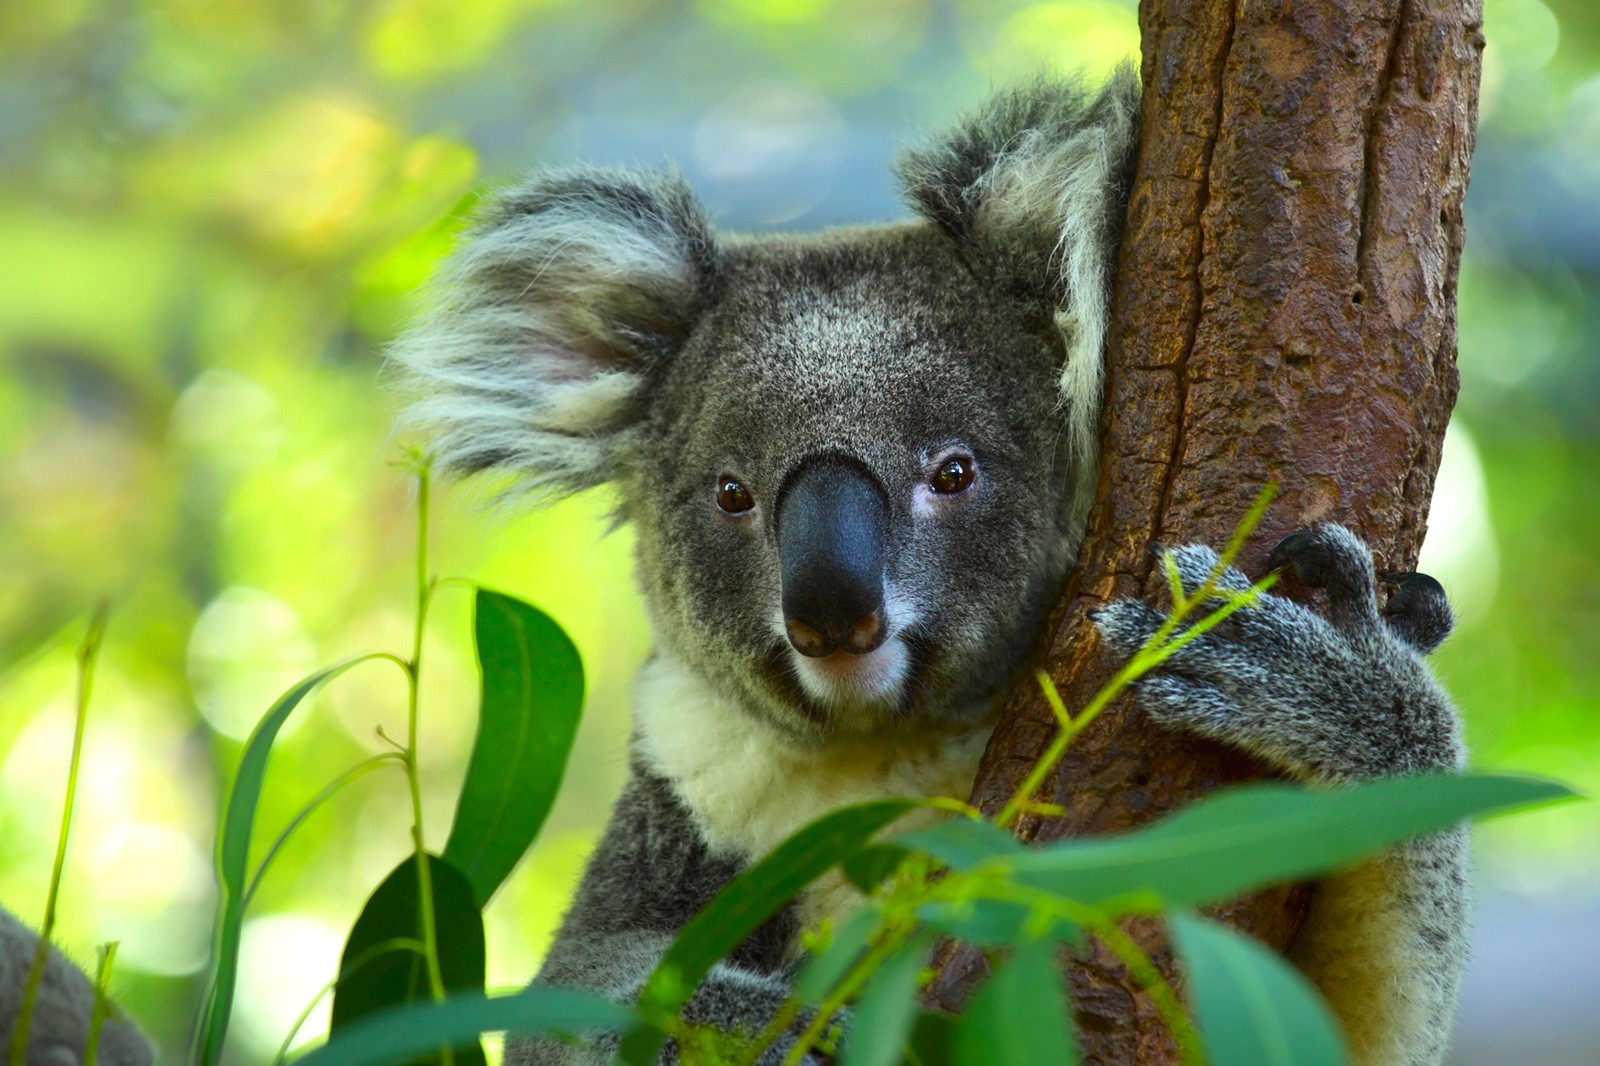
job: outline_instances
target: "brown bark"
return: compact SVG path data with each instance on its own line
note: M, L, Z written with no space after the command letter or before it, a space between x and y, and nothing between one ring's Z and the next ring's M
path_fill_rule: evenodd
M1381 571L1411 569L1422 535L1445 425L1456 394L1455 284L1463 238L1462 206L1475 127L1481 32L1481 0L1145 0L1141 4L1144 96L1142 142L1116 287L1100 486L1086 540L1041 658L1071 708L1082 707L1111 673L1085 610L1122 596L1162 597L1151 545L1196 541L1222 545L1268 481L1283 489L1240 558L1245 571L1259 577L1267 551L1282 535L1320 520L1338 520L1368 539ZM1038 840L1115 831L1137 825L1219 785L1263 774L1262 767L1222 748L1154 728L1122 701L1085 732L1040 797L1066 808L1064 817L1022 823L1021 835ZM1087 1062L1146 1064L1174 1059L1172 1040L1121 965L1099 948L1071 973ZM981 768L973 800L992 814L1010 797L1054 734L1054 720L1034 685L1025 683L1009 702ZM1280 948L1288 945L1303 918L1307 889L1284 889L1226 906L1226 918ZM985 965L976 952L948 952L929 998L949 1008L962 1002ZM1171 962L1155 928L1133 928L1170 974Z

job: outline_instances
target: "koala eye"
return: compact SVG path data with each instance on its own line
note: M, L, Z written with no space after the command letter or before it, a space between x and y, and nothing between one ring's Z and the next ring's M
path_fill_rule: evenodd
M749 511L755 504L753 496L743 484L734 478L725 476L719 479L716 501L719 508L726 513L739 514Z
M974 476L974 462L969 456L957 455L945 459L939 466L930 479L930 486L936 494L945 495L959 494L967 489L972 484Z

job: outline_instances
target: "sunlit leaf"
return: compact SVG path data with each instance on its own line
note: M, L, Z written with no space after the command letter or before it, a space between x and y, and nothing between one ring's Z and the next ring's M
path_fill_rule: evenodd
M466 1043L482 1033L512 1030L522 1033L549 1033L575 1039L598 1032L623 1032L635 1023L632 1012L617 1003L591 994L563 988L533 986L515 994L488 998L476 993L464 994L438 1004L415 1005L371 1015L332 1037L329 1043L296 1060L296 1066L385 1066L426 1054L444 1044Z
M804 887L858 850L878 831L915 807L913 801L885 800L844 807L806 826L735 878L682 929L643 987L638 1001L645 1017L673 1014L687 999L716 962L728 954ZM662 1039L660 1034L642 1029L623 1042L623 1061L639 1066L654 1063Z
M1454 825L1464 818L1572 795L1564 786L1534 779L1483 775L1432 774L1390 778L1349 787L1316 791L1280 784L1254 785L1213 794L1144 830L1105 839L1063 842L1001 860L1022 882L1090 904L1149 890L1170 904L1201 904L1230 898L1263 885L1312 876L1341 868L1387 845Z
M999 964L991 977L978 988L955 1030L955 1061L965 1063L982 1063L986 1066L1068 1066L1078 1061L1074 1025L1051 942L1034 940L1019 945L1010 959Z
M902 1061L918 1011L919 976L925 967L932 940L930 936L917 936L910 939L878 967L854 1008L844 1039L841 1060L843 1066L895 1066Z
M408 856L384 879L370 897L352 927L339 963L343 977L335 987L329 1028L336 1033L367 1017L402 1004L432 1002L425 958L415 951L395 951L378 955L358 967L354 965L389 943L399 940L423 941L418 865L414 856ZM483 991L485 979L485 944L483 922L470 882L449 861L433 856L428 857L440 975L447 993ZM480 1066L486 1061L476 1040L455 1046L456 1066ZM414 1061L428 1063L444 1062L436 1051Z
M1319 995L1303 976L1279 956L1249 938L1220 924L1178 913L1169 918L1169 928L1182 963L1183 972L1210 1066L1339 1066L1348 1061L1342 1036Z
M478 731L444 856L469 879L479 907L485 904L535 839L558 792L580 717L584 688L582 660L562 628L539 608L505 595L479 588L475 598L474 629L481 674L481 699Z
M248 880L248 860L254 821L271 746L291 713L317 688L352 667L378 656L368 655L346 661L309 676L288 690L269 710L247 740L217 833L216 872L220 898L211 957L212 980L204 998L197 1028L197 1061L207 1066L219 1062L229 1023L237 976L239 945Z

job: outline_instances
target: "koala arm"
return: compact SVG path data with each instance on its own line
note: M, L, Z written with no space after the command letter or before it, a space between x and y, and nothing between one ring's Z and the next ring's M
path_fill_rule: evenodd
M1449 633L1450 613L1438 584L1423 575L1396 575L1400 589L1382 615L1377 608L1372 560L1365 546L1345 528L1329 524L1289 536L1274 551L1273 566L1292 566L1304 583L1327 590L1328 617L1270 594L1186 646L1136 685L1138 705L1160 723L1239 746L1302 781L1341 783L1430 770L1459 770L1466 760L1457 713L1420 658ZM1324 993L1344 1027L1356 1063L1419 1066L1443 1061L1469 943L1468 842L1464 826L1391 848L1377 859L1319 883L1306 923L1290 955ZM1145 603L1125 599L1097 613L1096 626L1114 651L1129 656L1153 633L1164 617ZM1211 549L1187 545L1173 553L1186 591L1194 592L1218 561ZM1227 588L1247 589L1248 579L1230 568L1220 583Z
M633 1000L680 928L743 868L739 861L711 854L690 814L663 779L635 760L628 782L535 983L580 988L623 1001ZM753 1034L763 1029L788 998L792 974L790 956L798 925L788 909L774 917L707 975L684 1009L685 1020L726 1031ZM609 1062L619 1045L616 1034L597 1034L582 1049L547 1036L515 1037L507 1041L506 1066L587 1066ZM791 1045L792 1037L784 1037L759 1061L764 1066L777 1066ZM659 1061L675 1064L679 1059L677 1046L669 1041Z
M56 949L49 948L30 1022L26 1066L75 1066L82 1061L95 1001L95 989L87 976ZM9 1048L18 1021L29 971L39 940L37 934L0 907L0 1056ZM141 1032L114 1007L105 1016L99 1039L97 1061L105 1066L148 1066L153 1060L153 1050Z

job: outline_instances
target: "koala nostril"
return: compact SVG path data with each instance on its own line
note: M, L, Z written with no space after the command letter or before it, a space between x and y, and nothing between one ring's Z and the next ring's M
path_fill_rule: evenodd
M882 643L882 626L880 620L880 612L875 610L869 613L852 626L845 637L844 644L845 649L855 654L863 654L873 651Z
M786 632L791 645L800 653L809 657L825 657L835 650L837 643L829 640L815 629L796 619L788 619L786 623Z

